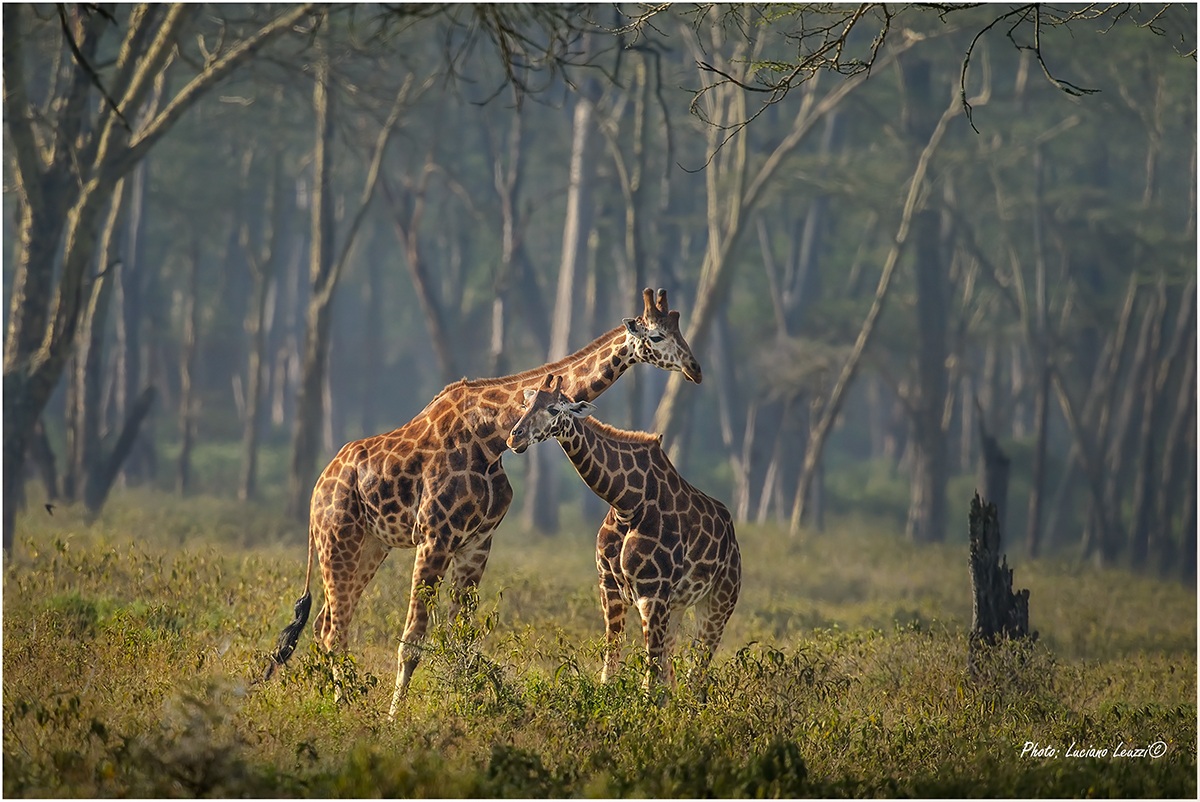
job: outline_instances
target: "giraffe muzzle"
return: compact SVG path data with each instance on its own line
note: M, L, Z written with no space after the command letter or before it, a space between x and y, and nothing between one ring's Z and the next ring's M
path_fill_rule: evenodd
M698 362L693 362L692 364L681 369L685 379L693 383L698 384L702 383L702 371Z
M506 442L509 448L516 454L521 454L529 447L529 442L515 432L507 438Z

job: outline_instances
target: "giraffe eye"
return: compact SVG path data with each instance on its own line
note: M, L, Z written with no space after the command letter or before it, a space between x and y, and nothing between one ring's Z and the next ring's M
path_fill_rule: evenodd
M647 336L650 341L657 343L663 341L666 336L660 333L651 331L647 333Z
M547 408L552 415L556 415L560 414L562 410L561 406L556 404L552 405Z

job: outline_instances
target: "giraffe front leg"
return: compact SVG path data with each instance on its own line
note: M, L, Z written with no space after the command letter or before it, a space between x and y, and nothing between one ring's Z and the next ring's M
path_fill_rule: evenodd
M610 572L602 572L600 580L601 605L605 621L605 637L604 660L600 682L605 683L618 671L621 654L621 642L623 637L627 615L627 606L621 595L615 576Z
M673 691L676 687L675 662L673 658L679 627L683 612L682 608L674 607L669 611L663 645L663 661L665 668L667 686Z
M405 629L397 652L398 668L395 689L388 716L389 722L393 720L400 704L405 696L413 674L419 661L421 647L427 631L429 620L429 604L446 572L450 559L450 552L432 540L426 540L417 550L414 567L409 609L407 615Z
M642 596L637 599L636 604L642 619L642 626L648 664L643 686L644 690L660 704L664 701L662 683L665 670L665 648L668 637L670 618L669 599Z
M598 572L601 608L605 623L605 643L601 683L606 682L618 672L621 653L621 644L627 620L627 604L620 590L619 573L622 538L613 520L611 509L597 536L596 563Z

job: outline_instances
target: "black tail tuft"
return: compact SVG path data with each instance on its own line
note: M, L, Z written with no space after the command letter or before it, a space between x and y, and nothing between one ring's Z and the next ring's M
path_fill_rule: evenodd
M311 593L307 592L295 602L294 611L295 616L292 622L284 628L279 638L275 651L270 655L269 662L263 677L264 681L270 678L278 667L283 665L293 653L310 613L312 600Z

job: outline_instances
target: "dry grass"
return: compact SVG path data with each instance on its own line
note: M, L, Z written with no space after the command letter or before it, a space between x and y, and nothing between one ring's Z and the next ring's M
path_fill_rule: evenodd
M913 548L863 523L846 522L824 535L795 541L773 528L741 527L745 592L716 660L707 705L684 686L660 707L641 698L636 649L614 683L598 685L600 621L589 530L575 525L554 538L533 538L510 523L500 533L483 587L480 630L434 633L400 722L385 721L411 570L411 553L394 553L366 595L352 638L353 657L344 662L349 704L333 703L331 663L315 649L309 632L280 680L249 686L301 588L304 537L271 513L225 502L134 493L116 498L102 521L88 527L74 508L60 508L51 519L37 507L22 518L16 555L4 576L4 793L9 796L436 796L1092 796L1185 796L1196 793L1196 600L1194 588L1056 563L1015 563L1017 584L1031 588L1031 618L1042 639L1030 652L995 656L1011 669L985 688L965 677L966 634L970 613L964 544ZM1145 746L1161 741L1167 748L1162 758L1067 758L1067 746ZM1060 750L1054 759L1020 755L1030 741Z

